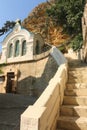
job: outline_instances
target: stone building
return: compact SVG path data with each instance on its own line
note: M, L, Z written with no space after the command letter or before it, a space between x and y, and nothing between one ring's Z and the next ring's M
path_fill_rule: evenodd
M23 28L21 26L19 23L20 22L17 22L13 30L11 30L13 31L9 33L3 41L2 44L2 50L1 63L9 63L16 62L25 61L32 60L35 58L33 57L35 54L39 54L42 53L45 45L44 41L42 37L39 33L35 33L35 34L30 32Z
M27 94L39 96L44 89L45 89L48 84L50 80L54 75L55 74L58 67L58 65L54 59L50 54L51 46L45 43L43 37L38 33L32 33L26 30L25 28L21 27L20 23L18 21L15 26L11 32L6 36L2 43L2 53L0 63L0 68L3 73L0 76L0 93L10 93Z

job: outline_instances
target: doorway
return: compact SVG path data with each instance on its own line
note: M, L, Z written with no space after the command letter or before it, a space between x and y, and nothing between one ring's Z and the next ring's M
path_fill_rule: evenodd
M6 93L13 93L12 87L13 87L15 75L14 76L14 72L8 72L7 75L7 82L6 89Z

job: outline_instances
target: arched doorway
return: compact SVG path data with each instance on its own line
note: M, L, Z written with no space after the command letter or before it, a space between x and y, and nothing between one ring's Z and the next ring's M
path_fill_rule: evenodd
M6 93L14 93L12 87L13 89L14 79L15 77L14 72L8 72L7 75L7 82L6 89Z

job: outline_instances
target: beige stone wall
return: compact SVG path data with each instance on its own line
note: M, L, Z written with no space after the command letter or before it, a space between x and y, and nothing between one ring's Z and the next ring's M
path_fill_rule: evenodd
M50 129L52 130L56 130L56 125L59 114L60 106L62 104L64 93L64 91L66 84L68 76L67 73L67 64L62 64L59 68L52 80L49 83L49 84L45 90L39 98L35 103L34 105L28 107L26 111L21 115L21 125L20 130L50 130Z
M0 83L0 93L6 93L5 87L4 83Z
M48 84L50 80L55 74L58 67L57 63L56 62L53 57L49 55L49 51L44 53L43 53L39 55L34 56L35 60L30 62L26 61L28 62L23 62L19 63L9 64L3 67L2 69L4 73L5 77L4 87L2 87L4 90L6 94L7 73L10 72L14 72L15 76L14 82L15 84L16 93L23 94L31 94L36 96L40 96L40 95L44 89L45 89ZM1 89L0 93L3 93L3 90Z
M45 89L48 84L49 81L54 75L55 74L58 67L58 66L55 61L51 56L49 56L41 60L32 62L31 63L21 64L19 68L21 68L20 71L20 76L18 80L18 91L17 89L18 93L26 94L24 93L28 94L30 93L30 89L32 89L32 94L34 94L38 96L39 96L44 89Z

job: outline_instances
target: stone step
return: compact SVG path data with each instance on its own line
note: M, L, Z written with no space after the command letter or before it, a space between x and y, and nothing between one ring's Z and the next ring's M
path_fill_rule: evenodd
M83 89L87 88L87 83L71 83L73 84L67 83L66 88L68 90L79 89Z
M82 71L68 71L69 76L79 76L79 75L83 75L83 76L86 75L87 76L87 69ZM83 74L85 74L83 75Z
M87 96L87 89L78 89L68 90L66 89L64 93L66 97L67 96Z
M81 79L82 77L82 75L78 75L80 76L69 76L68 79L69 80Z
M78 61L78 57L77 60L73 60L69 61L69 66L73 68L78 68L76 67L81 68L86 67L87 65L86 63L82 62L79 60Z
M69 67L69 71L82 71L86 70L87 72L87 66L83 67L85 66L81 67Z
M87 106L87 96L64 96L63 104L66 105L82 105Z
M80 77L73 79L72 77L71 79L69 78L67 83L71 84L70 83L72 84L75 83L82 83L83 85L83 83L87 84L87 76L85 77L80 76L82 77L81 79Z
M87 76L87 70L84 70L84 71L70 71L68 72L69 76L80 76L80 75L83 75L83 76L85 75L85 76ZM85 74L83 75L83 74Z
M61 108L60 112L62 116L69 116L78 117L82 116L83 117L87 117L87 106L81 106L67 105L62 105Z
M77 78L79 75L78 73L78 76L75 74L69 74L68 80L69 79L73 79Z
M76 73L69 73L69 78L77 78L83 76L83 72L77 72L79 73L74 72ZM87 71L85 75L87 76Z
M70 70L69 69L68 74L72 76L72 75L76 76L75 75L83 74L83 72L86 76L87 74L87 69L85 70L86 69L82 70Z
M55 129L58 130L65 130L63 129Z
M87 118L83 117L69 117L61 116L60 118L59 116L58 123L58 127L56 127L62 129L67 130L87 130Z
M77 72L73 73L72 72L70 73L69 71L69 75L68 80L72 82L71 83L75 81L79 82L77 81L80 81L80 84L82 80L83 83L87 83L86 76L87 78L87 71L83 72L85 71L81 72Z
M75 79L71 78L73 79L68 79L68 82L66 82L70 84L71 82L71 84L75 83L87 83L87 80L86 79L82 77L83 78L77 78ZM85 81L86 82L84 82L84 81Z
M75 76L74 78L71 76L68 77L68 82L66 83L72 83L70 84L77 83L87 83L87 79L86 81L87 77L87 76L83 75L85 76L82 75L78 75L80 76Z

